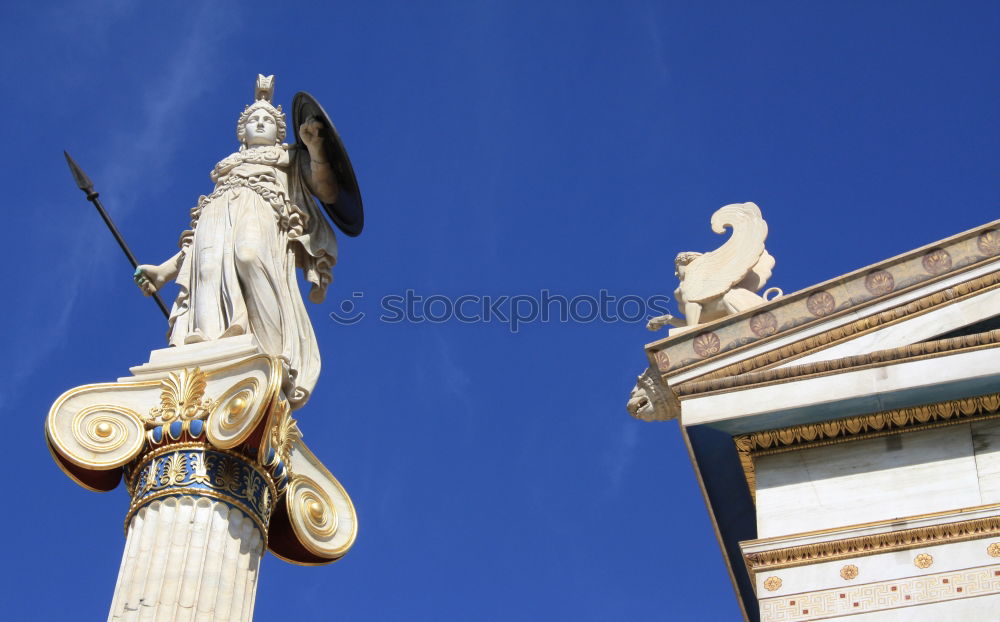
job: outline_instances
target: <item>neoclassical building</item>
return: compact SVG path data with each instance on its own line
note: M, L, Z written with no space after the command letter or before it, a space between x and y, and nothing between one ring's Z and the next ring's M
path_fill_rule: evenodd
M671 335L645 346L651 369L642 375L628 406L634 415L646 420L677 419L746 620L781 621L831 620L880 621L996 620L1000 614L1000 260L1000 221L996 221L791 294L729 307L707 299L701 307L722 309L722 317L672 330ZM761 282L743 280L745 290L764 286Z

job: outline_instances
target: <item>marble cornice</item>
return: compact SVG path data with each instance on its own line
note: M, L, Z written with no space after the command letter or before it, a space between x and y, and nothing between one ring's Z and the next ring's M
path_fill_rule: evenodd
M864 307L883 303L936 283L960 278L962 273L974 271L1000 255L1000 220L976 228L777 299L753 309L700 326L695 329L648 344L646 350L651 366L669 377L683 372L689 375L702 363L787 338L790 334L832 322L853 323L847 318ZM764 365L786 360L790 353L784 352L781 356L767 361L770 352L749 358L755 362L749 366L742 361L727 366L726 371L712 370L706 373L731 375L757 369ZM851 326L839 339L858 333L872 326ZM909 314L920 312L919 308L906 311L907 303L893 311ZM992 284L997 284L996 270L992 272ZM844 327L839 326L823 333L834 333ZM975 275L970 275L969 282L979 280ZM831 344L815 343L814 348ZM947 290L957 286L941 286ZM883 315L882 320L893 319Z
M697 383L759 371L844 342L971 297L1000 287L1000 272L994 272L955 285L909 302L837 327L832 329L726 366L706 374L691 382Z
M980 420L1000 417L1000 393L984 395L892 410L816 423L798 425L738 435L733 438L751 495L755 500L756 492L756 480L754 459L760 456L891 435Z
M819 361L803 365L777 368L684 383L672 388L679 397L727 391L749 386L758 386L793 381L815 376L847 372L884 364L950 355L958 352L997 346L1000 342L1000 329L982 333L924 342L842 358Z
M751 575L755 573L818 563L886 553L920 547L959 542L1000 535L1000 515L969 520L949 522L808 544L747 553L743 555L746 566Z

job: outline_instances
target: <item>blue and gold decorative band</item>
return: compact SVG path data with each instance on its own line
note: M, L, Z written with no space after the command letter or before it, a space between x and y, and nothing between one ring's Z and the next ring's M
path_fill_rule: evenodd
M274 481L266 471L253 463L252 458L233 452L216 449L205 443L195 442L182 442L164 446L143 456L131 471L128 486L133 499L125 521L126 529L137 511L154 500L171 496L209 497L241 510L256 521L265 540L270 517L278 494Z

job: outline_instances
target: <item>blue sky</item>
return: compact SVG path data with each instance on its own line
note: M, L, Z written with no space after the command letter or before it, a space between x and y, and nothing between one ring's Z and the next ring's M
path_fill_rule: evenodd
M679 250L711 250L723 241L709 230L710 213L728 202L756 201L770 225L769 249L778 261L771 284L790 292L998 218L1000 4L984 2L473 2L318 4L292 9L273 3L7 3L0 33L7 44L2 63L7 98L3 162L6 197L3 354L0 399L12 475L3 525L7 537L6 618L46 620L99 619L107 613L120 560L127 495L120 489L102 496L79 488L58 471L44 447L42 425L51 402L67 388L120 377L164 343L163 317L130 281L130 267L67 173L61 150L68 149L89 174L141 262L160 262L170 255L215 162L235 148L234 128L258 72L277 75L276 100L288 106L295 91L307 90L326 106L348 147L366 203L366 231L358 239L341 238L341 258L327 303L310 306L325 366L312 401L297 414L306 440L348 489L359 511L361 531L353 551L331 567L302 568L268 557L263 564L255 617L306 616L322 620L736 620L739 611L676 425L634 422L623 407L652 336L639 322L533 323L513 335L504 323L388 323L377 321L379 298L412 289L423 295L610 294L648 296L673 292L672 258ZM352 326L338 325L327 316L354 293L368 318Z

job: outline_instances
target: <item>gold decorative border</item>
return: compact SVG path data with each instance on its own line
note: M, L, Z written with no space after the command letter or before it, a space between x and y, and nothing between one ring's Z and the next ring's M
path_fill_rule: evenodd
M1000 392L985 395L904 408L810 424L803 424L734 436L733 438L752 498L756 498L756 480L754 459L759 456L839 443L880 437L898 433L918 431L966 422L998 418L1000 414Z
M134 487L138 480L139 474L150 461L163 455L177 451L189 449L200 449L226 455L243 461L263 475L272 492L272 497L276 502L278 498L277 489L272 477L265 468L254 462L253 457L236 451L218 448L207 442L189 441L185 442L167 444L140 456L134 463L134 467L130 471L126 484L130 496L134 495Z
M775 384L794 379L798 380L806 377L851 371L902 360L918 360L948 355L960 351L982 349L1000 344L1000 329L980 333L913 344L830 360L818 361L803 365L764 370L737 375L683 383L675 389L679 397L720 392L751 385Z
M978 294L1000 287L1000 272L994 272L955 285L912 301L831 329L822 333L728 365L698 377L703 381L742 374L783 363L863 335L871 332L964 299L974 294ZM754 341L752 345L758 346L786 335L787 331L762 340ZM681 369L666 372L669 376ZM850 311L858 311L855 306Z
M253 458L234 451L217 448L209 443L199 442L184 442L165 445L143 455L134 462L134 466L126 479L126 488L132 498L135 494L134 486L138 481L139 475L150 461L163 455L185 450L198 449L227 455L243 462L260 474L268 487L275 505L279 498L277 487L270 474L264 469L253 462ZM126 534L132 518L139 509L158 499L171 496L206 496L236 506L254 519L262 531L266 548L267 528L253 510L237 500L207 489L181 487L183 488L169 488L149 494L138 501L132 500L124 522Z
M880 554L921 547L993 537L1000 533L1000 516L989 517L900 530L876 534L744 554L744 560L751 575L765 570L770 571L816 563Z

